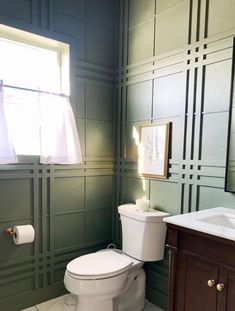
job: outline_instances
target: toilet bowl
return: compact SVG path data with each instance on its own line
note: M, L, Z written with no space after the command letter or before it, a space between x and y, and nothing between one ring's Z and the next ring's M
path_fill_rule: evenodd
M76 258L69 263L65 272L64 283L67 290L78 297L78 301L76 307L76 311L142 311L145 303L145 273L142 267L145 261L154 261L163 259L164 255L164 246L166 230L166 226L162 219L169 214L160 211L150 210L143 212L137 210L135 204L126 204L118 207L119 214L121 215L122 230L123 242L122 240L123 250L104 250Z
M137 271L142 267L143 263L122 253L120 250L105 250L99 252L86 255L77 258L70 262L67 266L64 279L64 283L67 290L78 297L78 302L76 307L76 311L110 311L114 310L114 304L120 305L120 298L129 286L131 285ZM144 286L141 295L144 301ZM117 298L114 303L113 298Z

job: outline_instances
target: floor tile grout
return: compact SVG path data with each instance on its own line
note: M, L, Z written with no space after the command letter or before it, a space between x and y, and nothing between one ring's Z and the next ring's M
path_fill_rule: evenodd
M21 311L57 311L59 309L65 311L73 311L75 307L76 300L74 298L71 294L67 294L51 300L50 300L23 310ZM147 301L145 307L143 311L164 311L156 306Z

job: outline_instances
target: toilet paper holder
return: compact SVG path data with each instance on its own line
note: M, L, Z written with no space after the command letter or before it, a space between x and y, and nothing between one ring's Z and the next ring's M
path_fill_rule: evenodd
M31 224L29 225L15 225L4 230L5 235L10 237L12 238L15 245L19 245L33 242L35 237L35 231L32 225Z
M13 231L13 227L8 227L10 228L6 228L4 231L4 232L7 236L11 236L15 235L16 237L16 233L14 232Z

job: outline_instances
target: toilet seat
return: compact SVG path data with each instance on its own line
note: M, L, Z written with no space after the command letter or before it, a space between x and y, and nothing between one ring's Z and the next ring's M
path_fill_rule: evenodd
M73 260L67 265L67 272L72 278L79 279L89 280L109 278L120 274L129 269L133 264L133 260L127 256L123 256L117 252L110 250L99 252L88 254L89 255L84 255Z

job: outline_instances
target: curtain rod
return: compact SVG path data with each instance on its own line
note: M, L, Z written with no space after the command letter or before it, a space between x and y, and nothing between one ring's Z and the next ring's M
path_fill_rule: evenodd
M16 86L3 84L3 80L0 80L0 87L3 87L16 89L24 91L29 91L38 93L42 93L51 95L60 96L68 98L71 96L61 93L57 93L46 91L33 89L27 88Z

